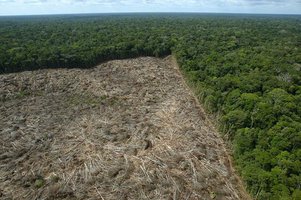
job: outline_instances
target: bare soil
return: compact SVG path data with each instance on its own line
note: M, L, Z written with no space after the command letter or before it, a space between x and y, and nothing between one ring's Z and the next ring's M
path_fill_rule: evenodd
M185 83L171 56L164 59L146 57L142 58L110 61L91 69L51 69L13 74L0 75L0 199L102 199L106 200L121 199L216 199L220 200L231 199L249 199L233 168L223 141L206 117L204 112Z

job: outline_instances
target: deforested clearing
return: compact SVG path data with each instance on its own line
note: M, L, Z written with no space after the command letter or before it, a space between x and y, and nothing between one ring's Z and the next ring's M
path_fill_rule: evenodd
M249 199L234 169L222 139L206 117L204 112L185 83L171 56L164 59L148 57L110 61L90 69L51 69L2 75L0 77L0 131L1 136L0 161L0 199L147 199Z

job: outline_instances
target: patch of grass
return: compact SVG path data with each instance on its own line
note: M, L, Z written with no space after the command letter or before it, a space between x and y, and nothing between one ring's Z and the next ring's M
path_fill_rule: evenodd
M36 179L34 185L36 188L40 188L45 184L45 180L44 179L40 177L41 178Z
M22 90L17 93L16 94L16 98L23 98L30 95L30 92L25 90Z

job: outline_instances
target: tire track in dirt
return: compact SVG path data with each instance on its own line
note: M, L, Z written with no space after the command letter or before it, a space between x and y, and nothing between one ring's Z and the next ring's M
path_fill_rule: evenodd
M249 199L232 167L232 162L221 138L210 123L196 99L185 83L174 60L170 57L163 59L147 57L142 58L110 61L91 69L54 69L3 75L0 78L0 101L0 136L1 140L0 159L0 197L5 199L168 199Z

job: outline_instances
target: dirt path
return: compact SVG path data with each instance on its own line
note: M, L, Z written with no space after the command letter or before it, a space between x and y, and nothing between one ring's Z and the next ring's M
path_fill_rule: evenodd
M249 199L234 171L222 140L206 119L203 111L186 85L171 57L164 59L145 57L142 58L110 61L92 69L83 70L77 69L56 69L0 75L0 189L0 199L142 199Z

